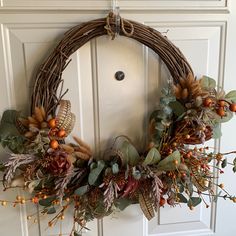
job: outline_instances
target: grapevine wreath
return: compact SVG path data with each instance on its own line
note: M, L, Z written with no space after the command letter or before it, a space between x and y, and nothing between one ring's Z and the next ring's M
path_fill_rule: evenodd
M14 206L28 202L42 206L41 214L54 214L48 224L49 228L64 218L65 212L69 210L69 206L73 205L74 224L70 235L81 236L81 229L86 228L86 222L109 215L118 209L123 210L130 204L138 203L147 219L152 219L158 209L166 204L175 206L185 202L191 210L202 202L209 207L205 197L209 196L210 201L214 201L218 196L236 202L236 197L228 193L224 188L223 184L219 184L214 169L223 174L223 169L228 163L226 156L236 152L226 153L220 153L211 148L204 145L198 147L206 141L220 136L220 124L231 119L236 109L236 91L232 91L226 94L221 88L217 88L214 80L205 76L199 79L195 78L191 67L179 49L160 33L154 29L139 23L120 18L118 25L114 15L110 13L107 18L93 20L77 26L69 30L51 54L39 69L36 75L32 94L31 113L28 117L23 117L18 111L8 110L3 113L0 126L0 139L2 146L8 150L9 156L8 160L0 165L3 172L3 183L5 190L16 187L21 187L33 194L31 199L26 199L22 196L17 196L14 201L0 200L2 205L13 204ZM75 116L71 111L70 101L63 99L62 87L63 83L62 74L69 62L69 57L77 50L91 39L108 34L114 39L118 27L120 35L134 39L148 47L158 54L166 65L173 79L162 91L159 108L152 112L149 121L148 143L145 149L138 151L129 138L125 136L116 137L112 145L100 156L95 156L89 145L78 137L74 137L74 143L68 143L66 138L71 132L74 126ZM236 159L231 163L234 173L236 170ZM221 188L220 193L216 192L217 187ZM28 220L35 219L29 215Z

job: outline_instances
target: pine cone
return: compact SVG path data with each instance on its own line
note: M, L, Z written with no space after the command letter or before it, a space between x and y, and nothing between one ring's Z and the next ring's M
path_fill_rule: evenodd
M174 88L174 92L177 99L185 101L189 101L198 97L199 96L203 97L207 95L208 94L207 92L202 90L200 83L200 80L196 80L193 75L192 73L189 73L187 77L188 78L180 78L179 80L179 84L175 85Z

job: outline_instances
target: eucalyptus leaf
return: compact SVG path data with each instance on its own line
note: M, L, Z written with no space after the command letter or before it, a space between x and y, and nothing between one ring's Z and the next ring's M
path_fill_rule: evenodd
M177 196L179 200L180 203L187 203L188 201L184 195L180 193L178 193Z
M116 163L115 162L112 166L112 172L113 174L117 174L119 171L119 165Z
M157 166L157 170L164 171L168 171L175 170L178 166L180 163L180 159L181 155L180 155L179 151L176 151L174 152L162 160L161 160Z
M76 189L74 193L76 195L81 196L88 192L89 186L87 185L83 186L82 186Z
M50 207L52 208L47 209L47 214L55 214L56 212L56 211L55 207Z
M143 163L144 166L149 165L157 164L161 159L161 156L159 152L156 148L152 147L154 148L151 148L146 157Z
M216 85L216 81L213 79L209 77L205 76L204 75L201 79L200 83L202 88L209 89L215 89Z
M236 166L234 166L232 170L233 170L234 173L236 173Z
M105 167L105 162L103 160L99 160L97 163L97 167L91 170L89 174L88 181L90 185L95 185L95 184L99 177Z
M82 236L82 234L78 232L74 231L73 235L74 233L74 236Z
M198 205L202 202L202 199L199 197L191 197L188 202L188 205L189 207L192 206L194 207Z
M233 102L236 103L236 90L233 90L231 91L225 95L225 99Z
M218 125L216 125L213 129L213 134L212 138L217 139L218 139L222 136L221 127Z
M224 159L221 164L221 167L224 168L227 166L227 159Z
M133 168L132 174L135 179L138 180L141 178L141 172L135 168Z
M130 205L133 204L133 201L129 199L125 198L119 198L121 199L117 199L114 204L115 204L116 207L122 211Z
M54 196L50 197L47 197L49 198L39 200L39 204L42 206L48 207L52 205L52 202L57 198Z
M172 109L175 115L179 117L179 116L183 115L186 111L186 108L178 101L174 101L176 102L171 102L169 105Z
M115 149L119 150L119 151L122 155L121 160L122 158L122 164L124 165L129 164L130 166L134 166L138 164L141 158L138 152L134 146L130 143L129 139L123 136L120 136L116 141L115 145Z
M9 136L19 135L19 133L16 127L16 119L18 118L19 114L20 113L14 110L8 110L3 113L0 125L0 135L1 139L5 138Z
M233 118L233 112L229 111L227 111L226 114L226 116L222 117L219 116L219 120L218 118L219 123L226 123L227 122Z

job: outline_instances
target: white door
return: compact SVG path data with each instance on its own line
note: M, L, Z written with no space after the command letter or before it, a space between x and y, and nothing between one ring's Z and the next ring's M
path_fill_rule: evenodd
M103 150L108 140L120 134L128 135L138 145L142 143L143 131L148 113L157 105L161 87L165 84L165 80L169 75L157 56L150 50L136 42L127 38L119 37L113 41L104 36L88 43L71 56L72 61L64 73L65 88L69 87L69 92L66 96L72 101L72 108L77 117L76 127L73 133L80 136L98 150ZM29 110L29 92L32 85L32 79L37 69L60 39L65 31L78 23L105 16L111 5L111 1L55 0L1 0L0 5L0 86L1 90L0 113L10 107L25 111ZM236 52L236 2L223 0L207 0L203 1L191 0L180 1L176 0L146 0L141 1L131 0L118 1L122 10L121 13L123 17L141 22L162 32L182 50L192 66L196 75L206 74L218 80L218 83L228 89L236 88L235 56ZM170 235L193 236L208 235L225 236L234 236L236 229L234 221L236 214L236 205L220 199L217 204L213 204L207 209L201 206L190 212L186 206L172 208L166 207L160 211L154 220L147 222L138 206L131 206L121 213L117 213L100 221L90 222L87 227L92 229L84 234L88 236L127 236L131 235L140 236L166 236ZM36 208L28 205L20 208L6 207L0 207L0 235L34 236L59 235L59 227L47 229L47 223L49 218L45 217L39 221ZM232 127L236 127L236 118L228 124L223 127L223 137L220 142L211 145L221 145L222 150L230 150L235 147L235 136ZM230 171L222 178L231 193L236 192L235 177ZM63 235L69 235L72 215L68 214L62 224ZM0 199L14 200L15 192L4 192L0 191ZM114 74L118 71L123 71L126 78L122 81L114 80ZM33 215L33 219L27 222L27 215Z

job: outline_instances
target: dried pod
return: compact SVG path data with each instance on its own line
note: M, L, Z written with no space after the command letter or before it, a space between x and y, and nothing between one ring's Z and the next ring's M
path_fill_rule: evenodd
M189 93L187 88L186 88L182 90L181 98L184 100L188 98Z
M44 121L43 114L42 116L41 109L39 107L35 107L34 113L37 121L41 123L42 122Z

